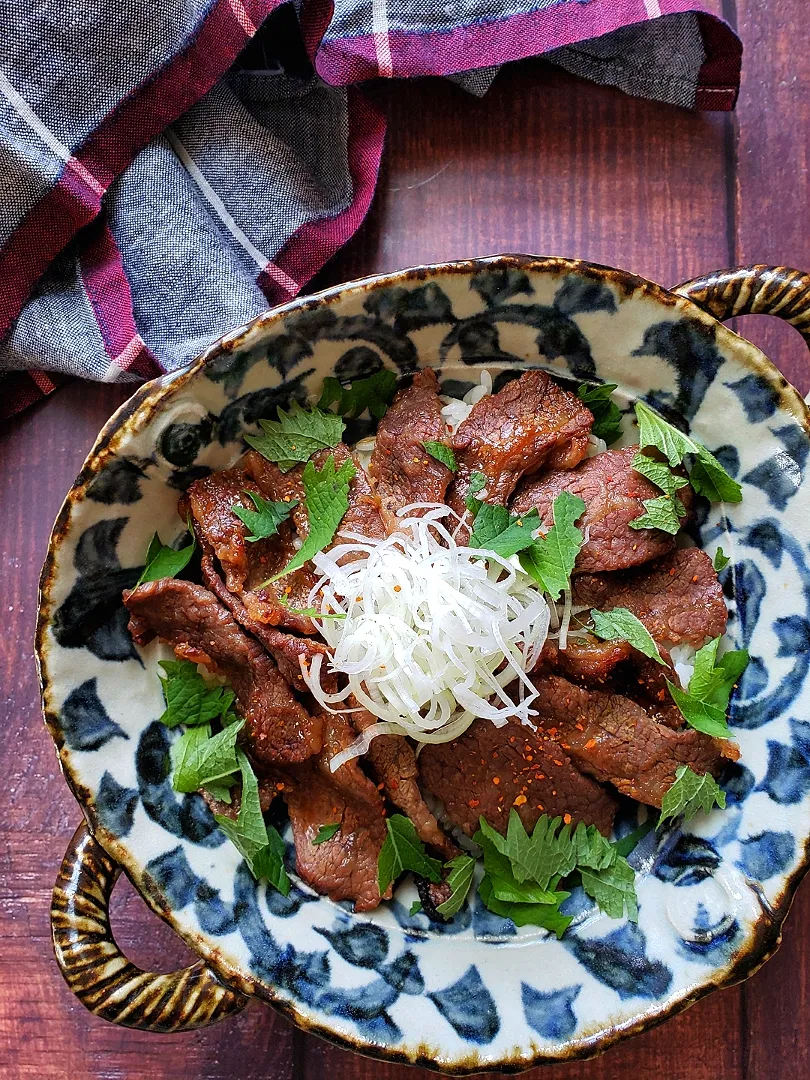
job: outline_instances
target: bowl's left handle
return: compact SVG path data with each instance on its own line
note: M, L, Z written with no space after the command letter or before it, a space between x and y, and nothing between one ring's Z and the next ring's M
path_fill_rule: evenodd
M94 839L84 823L74 834L64 858L54 890L51 911L51 925L56 960L68 985L86 1008L96 1015L114 1023L137 1029L158 1032L178 1032L207 1026L242 1010L249 999L222 984L203 960L183 970L167 974L143 972L128 961L117 946L110 927L109 899L120 868Z

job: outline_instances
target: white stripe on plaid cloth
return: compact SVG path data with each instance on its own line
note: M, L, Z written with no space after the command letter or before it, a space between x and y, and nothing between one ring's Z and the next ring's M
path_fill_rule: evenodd
M48 128L39 118L34 111L17 91L1 69L0 71L0 91L16 112L54 153L66 163L67 167L79 177L100 197L104 194L104 188L83 164L76 159L69 150Z

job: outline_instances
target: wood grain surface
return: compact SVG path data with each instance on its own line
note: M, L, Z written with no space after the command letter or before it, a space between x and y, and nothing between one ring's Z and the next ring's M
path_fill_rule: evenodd
M577 80L537 61L502 71L486 98L476 101L442 80L372 90L390 116L388 143L377 197L365 226L309 288L414 263L506 251L567 255L623 267L668 285L738 262L788 263L810 270L808 211L808 122L810 118L810 51L806 46L806 1L725 0L724 12L746 42L742 93L735 116L699 114L642 101ZM32 653L37 577L54 516L100 426L127 395L127 388L73 383L7 424L0 434L0 558L0 721L0 1076L5 1080L221 1080L401 1080L425 1073L362 1059L301 1033L267 1007L253 1005L237 1018L203 1032L161 1038L117 1028L90 1017L65 989L52 958L48 919L50 892L64 850L80 813L59 773L53 748L42 724ZM713 995L665 1025L618 1047L597 1061L547 1068L527 1075L546 1080L778 1080L810 1078L810 887L803 888L787 923L784 948L751 982ZM125 882L114 892L113 921L118 939L135 962L162 971L186 963L191 954L152 916ZM803 394L810 390L808 351L796 332L772 319L748 318L737 328L762 346Z

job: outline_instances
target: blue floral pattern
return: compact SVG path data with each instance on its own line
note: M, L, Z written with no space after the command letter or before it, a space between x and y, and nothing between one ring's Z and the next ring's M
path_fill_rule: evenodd
M392 1053L446 1067L480 1068L596 1049L600 1038L661 1016L701 988L723 980L760 937L760 923L785 909L810 831L810 569L807 546L810 499L804 477L810 445L801 402L731 334L695 308L613 272L506 258L455 269L425 271L297 301L225 340L192 369L139 392L141 407L122 417L72 495L52 545L53 571L45 587L40 649L47 715L66 771L86 803L98 836L148 898L203 956L251 981L257 995L279 1002L312 1026L371 1053ZM232 463L259 418L318 394L324 376L354 379L388 367L404 379L423 364L437 368L445 394L464 395L487 367L497 388L530 367L543 366L563 379L616 381L628 442L634 438L629 403L641 395L712 448L744 487L742 505L699 508L697 536L709 550L720 544L733 561L722 574L731 613L730 632L753 656L733 702L732 721L743 756L722 778L728 810L693 819L687 827L650 832L632 860L639 873L639 925L607 919L577 890L567 903L574 922L562 940L489 913L475 894L452 922L438 926L410 908L416 890L402 885L392 903L362 917L313 893L293 876L289 897L256 883L199 796L174 793L166 775L172 733L158 722L162 705L155 664L168 653L158 642L137 650L130 638L120 592L136 583L149 538L156 527L166 543L178 535L177 497L195 478ZM352 422L351 439L373 430L369 418Z

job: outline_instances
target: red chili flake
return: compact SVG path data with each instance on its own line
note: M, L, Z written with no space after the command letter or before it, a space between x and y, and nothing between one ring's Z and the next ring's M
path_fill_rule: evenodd
M580 731L584 731L584 727L583 727L582 723L578 722L574 725L576 729Z
M529 754L525 754L525 760L529 762L533 762L533 755Z
M493 749L492 756L494 758L498 758L499 756L498 752L494 750Z
M540 811L542 812L544 809L543 805L541 804L536 804L536 808Z
M495 786L496 784L496 786L500 784L500 778L496 776L495 778L494 776L492 781Z
M400 592L402 587L398 584L397 584L393 586L393 591L396 592Z
M381 782L376 785L378 791L383 791L385 785Z
M527 797L523 794L519 794L514 800L513 805L518 806L524 805L527 801Z
M585 745L585 749L589 749L593 748L596 744L596 739L592 738L587 741Z
M570 813L565 813L563 816L564 824L568 825L569 824L570 824L572 819Z
M397 780L393 779L390 781L390 785L393 790L398 790L399 784Z
M694 583L698 582L699 579L697 575L695 575L694 577L693 575L692 582Z
M468 806L473 809L477 808L481 802L476 799L469 799Z
M285 787L284 783L278 782L275 786L277 791L283 791Z

